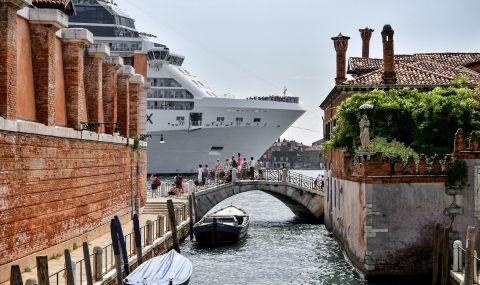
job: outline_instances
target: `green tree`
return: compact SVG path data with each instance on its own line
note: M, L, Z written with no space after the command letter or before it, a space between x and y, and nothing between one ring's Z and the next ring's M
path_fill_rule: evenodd
M427 92L408 88L385 91L377 90L361 94L355 94L340 105L334 118L337 122L332 141L333 147L354 150L360 144L358 123L363 114L367 113L371 126L371 137L382 137L389 141L395 140L403 143L417 152L429 155L436 153L440 154L451 153L453 148L454 134L458 128L463 128L466 134L479 128L480 122L479 100L475 97L475 90L464 88L454 81L450 87L439 87ZM366 103L374 105L373 110L360 111L359 106Z

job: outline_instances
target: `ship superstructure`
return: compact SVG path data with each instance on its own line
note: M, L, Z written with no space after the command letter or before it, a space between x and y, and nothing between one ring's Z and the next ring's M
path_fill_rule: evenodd
M130 62L135 50L148 51L148 83L151 85L147 100L147 131L151 136L148 142L148 173L194 173L199 164L208 164L213 167L214 161L240 153L245 157L259 158L270 145L305 112L301 106L297 97L285 96L267 96L258 98L238 99L220 96L182 66L185 58L170 51L168 47L158 42L153 36L138 32L135 28L134 21L120 10L112 1L90 0L75 0L77 15L70 18L70 26L75 27L83 27L91 30L96 41L110 45L112 53L122 56L126 63Z

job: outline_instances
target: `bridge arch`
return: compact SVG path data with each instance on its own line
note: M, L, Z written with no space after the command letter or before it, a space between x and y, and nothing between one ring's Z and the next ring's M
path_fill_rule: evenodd
M241 193L257 190L267 193L275 197L285 204L297 217L319 222L323 222L323 212L324 208L323 201L323 192L309 189L286 182L282 182L260 181L256 180L252 181L244 180L222 185L199 191L195 193L196 211L196 219L199 220L210 210L216 205L222 201L228 198Z

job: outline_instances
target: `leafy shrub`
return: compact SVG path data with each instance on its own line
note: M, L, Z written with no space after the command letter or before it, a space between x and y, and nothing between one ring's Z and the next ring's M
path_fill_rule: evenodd
M418 161L419 155L411 148L406 146L401 142L394 140L388 142L386 138L380 137L376 137L369 146L369 151L374 152L380 152L392 159L398 156L402 158L403 162L406 163L409 156L412 155L416 161Z
M426 155L452 153L455 131L462 127L466 134L480 127L480 101L476 97L476 91L469 88L464 88L452 85L448 87L439 87L427 92L408 88L387 90L389 91L376 90L366 93L352 95L340 105L334 118L337 122L332 140L333 147L354 150L360 143L359 135L360 131L358 123L365 112L370 120L370 137L382 137L389 141L397 140L412 148L418 153L425 153ZM367 103L374 106L373 110L360 111L359 106Z

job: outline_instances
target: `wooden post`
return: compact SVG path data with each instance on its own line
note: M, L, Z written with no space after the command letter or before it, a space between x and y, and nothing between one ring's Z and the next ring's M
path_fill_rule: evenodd
M176 224L177 226L181 224L182 222L182 209L181 207L177 207L175 208L176 212Z
M176 223L175 214L175 212L173 202L171 199L168 199L167 202L168 213L172 230L172 236L174 245L174 249L179 253L180 253L179 240L178 240Z
M75 271L72 259L71 258L71 254L69 249L65 249L64 253L65 261L65 266L66 280L66 284L69 285L75 285Z
M135 250L137 257L137 262L140 266L143 262L143 253L141 241L141 235L139 218L138 214L134 214L133 222L134 232L134 238ZM147 242L148 244L148 239Z
M46 256L37 256L36 258L37 272L38 284L41 285L49 285L49 281L48 262L48 257Z
M91 264L90 256L89 251L89 247L87 242L83 242L82 247L83 245L83 250L85 269L85 273L87 284L88 285L93 285L92 269Z
M147 220L146 223L146 244L148 245L152 245L153 243L153 221L149 220Z
M103 248L98 246L95 246L93 252L94 250L94 264L93 268L94 272L93 273L95 280L96 281L101 281L103 280L103 276L102 272L103 268Z
M159 228L157 234L158 232L158 237L163 237L165 233L165 216L163 215L158 215L158 226Z
M474 257L475 245L476 241L475 228L473 227L468 227L467 232L466 248L467 250L465 264L465 268L464 285L472 285L474 280L474 265L475 261Z
M12 285L23 285L23 283L20 266L18 265L13 265L11 266L10 283Z
M440 223L436 223L435 226L434 241L433 260L432 281L432 285L437 285L439 260L440 244L441 238L441 234Z
M189 195L188 197L189 215L189 230L190 240L193 240L193 222L194 224L193 212L192 195Z
M442 261L442 275L441 284L443 285L447 285L449 276L449 242L450 244L449 237L449 228L445 226L443 234L443 240Z
M194 192L192 192L192 200L193 204L194 218L194 222L197 223L199 219L197 210L196 197L196 193Z
M187 204L183 204L182 212L183 214L183 218L182 216L183 221L186 221L187 219Z

